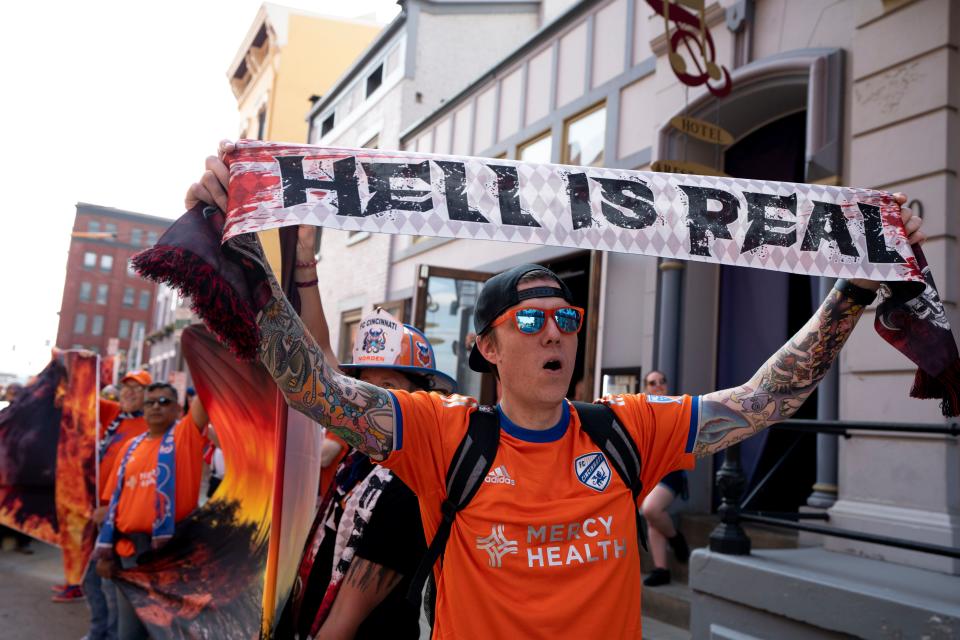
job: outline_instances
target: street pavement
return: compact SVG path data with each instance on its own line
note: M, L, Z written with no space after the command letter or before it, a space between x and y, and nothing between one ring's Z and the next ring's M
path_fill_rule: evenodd
M36 552L32 555L25 555L9 550L0 550L0 640L17 640L25 638L66 639L78 640L88 631L89 615L85 602L55 603L51 601L51 585L64 582L60 549L33 540L30 547Z

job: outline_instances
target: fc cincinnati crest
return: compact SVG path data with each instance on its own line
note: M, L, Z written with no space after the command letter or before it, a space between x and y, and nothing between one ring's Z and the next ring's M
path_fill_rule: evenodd
M610 469L604 455L599 451L579 456L575 459L574 468L576 474L580 482L590 488L600 492L604 491L609 484L610 476Z
M372 328L364 335L362 347L363 351L367 353L378 353L386 348L386 341L383 329Z

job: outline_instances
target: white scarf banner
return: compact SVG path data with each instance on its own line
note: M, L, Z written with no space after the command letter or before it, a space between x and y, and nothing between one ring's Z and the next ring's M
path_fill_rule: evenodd
M810 275L894 281L923 281L923 276L904 233L899 207L889 192L822 185L517 162L508 160L361 149L332 148L241 140L226 160L230 168L229 203L223 238L282 226L307 224L344 230L514 242L622 252L777 270Z

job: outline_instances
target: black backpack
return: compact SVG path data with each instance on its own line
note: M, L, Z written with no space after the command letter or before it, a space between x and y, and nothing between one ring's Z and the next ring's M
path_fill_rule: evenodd
M495 407L481 406L471 416L467 432L455 452L446 476L446 497L441 505L442 519L426 553L413 576L407 596L410 603L419 604L422 591L435 563L443 554L456 514L468 505L482 484L496 456L500 437L499 415ZM584 430L610 461L625 484L630 487L635 502L642 492L641 471L641 459L635 443L614 412L607 405L578 402L572 402ZM646 537L640 521L639 509L635 509L639 542L646 549ZM431 602L427 612L433 614Z

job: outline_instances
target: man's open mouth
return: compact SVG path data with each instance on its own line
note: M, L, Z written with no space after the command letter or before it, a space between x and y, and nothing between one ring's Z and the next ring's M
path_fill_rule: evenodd
M562 364L560 360L556 359L552 359L547 361L542 368L552 371L558 371L562 368Z

